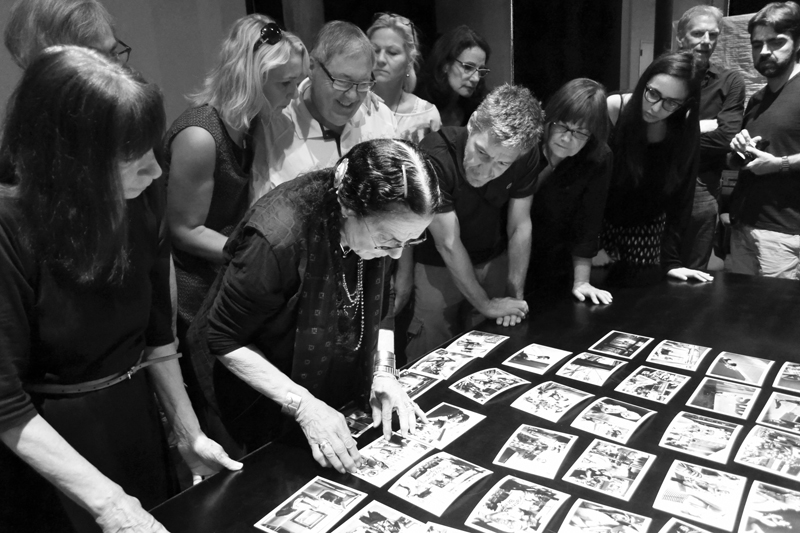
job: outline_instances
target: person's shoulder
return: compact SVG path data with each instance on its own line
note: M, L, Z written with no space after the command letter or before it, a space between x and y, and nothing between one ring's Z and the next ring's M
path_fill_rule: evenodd
M296 242L302 237L306 220L301 220L301 204L308 200L305 196L313 187L311 182L314 178L312 174L305 174L278 186L260 198L251 208L248 214L244 216L246 226L252 228L266 237L271 242L276 243L291 244Z

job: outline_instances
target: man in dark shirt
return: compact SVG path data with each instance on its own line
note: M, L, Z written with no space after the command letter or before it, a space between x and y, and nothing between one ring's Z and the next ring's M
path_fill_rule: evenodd
M732 272L793 279L800 278L800 75L800 61L800 5L789 1L768 4L751 19L748 25L751 40L754 68L767 78L767 85L750 99L743 120L743 130L735 136L730 145L734 152L728 159L739 164L749 161L741 170L731 199L731 252L726 266Z
M449 127L427 136L420 146L431 158L438 177L444 203L429 229L432 238L417 247L414 253L416 264L413 268L414 315L409 328L408 359L414 360L466 329L473 327L485 318L490 318L505 326L514 326L529 312L523 297L531 243L531 226L530 213L538 152L532 148L537 145L543 129L543 111L529 90L519 86L503 85L490 93L471 117L467 128ZM403 283L410 284L411 258L405 253L398 272L398 293L403 292Z
M710 257L717 222L721 172L725 166L730 141L741 128L745 97L744 79L738 71L718 67L709 63L710 58L714 51L720 31L719 24L723 16L721 10L713 6L699 5L691 8L682 15L677 27L678 49L692 51L698 59L709 65L703 77L700 108L701 144L698 175L696 182L692 217L682 239L682 262L685 267L693 269L706 269Z

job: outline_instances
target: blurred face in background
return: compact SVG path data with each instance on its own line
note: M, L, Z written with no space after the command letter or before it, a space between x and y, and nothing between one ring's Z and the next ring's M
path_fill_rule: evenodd
M680 49L688 51L690 50L697 56L703 59L708 60L715 50L720 32L718 24L715 18L709 15L701 15L691 18L685 28L686 32L683 37L678 39Z
M375 51L376 61L373 72L376 83L383 84L403 83L410 68L410 58L406 52L403 38L394 30L390 28L382 28L373 32L370 40Z
M480 80L481 69L486 69L486 54L484 50L478 47L472 47L464 50L446 69L446 73L448 82L453 91L463 97L470 97L475 91Z

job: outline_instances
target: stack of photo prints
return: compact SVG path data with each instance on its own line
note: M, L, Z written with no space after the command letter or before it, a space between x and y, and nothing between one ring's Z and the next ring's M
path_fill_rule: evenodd
M647 532L653 519L652 508L667 514L666 522L657 533L770 533L800 531L800 388L800 363L787 362L777 369L771 392L762 390L775 361L724 351L708 359L712 348L631 334L613 330L580 354L538 344L528 345L501 362L504 368L488 368L468 374L468 366L508 340L506 336L471 330L445 348L437 349L401 372L400 384L413 400L440 384L448 384L447 399L426 412L427 422L418 421L414 432L376 438L359 448L364 463L352 476L369 484L357 486L390 502L393 496L439 518L452 507L464 529L456 529L431 521L420 521L374 499L362 507L369 494L321 477L314 478L254 525L270 533L488 533ZM444 449L487 419L480 411L488 401L524 412L531 420L515 429L495 455L493 450L482 466L448 453ZM658 439L652 439L652 427L636 432L684 389L685 405L671 406L669 419L658 425ZM370 415L357 410L345 418L355 439L374 428ZM637 437L671 452L658 468L652 468L659 455L636 450ZM631 498L644 483L655 498L631 510ZM753 470L748 477L725 471L731 461ZM780 484L761 482L759 471L788 481ZM471 497L470 509L452 504L468 493ZM711 359L704 376L693 375L705 360ZM764 408L753 412L758 398L768 395ZM592 436L584 450L577 449L577 441ZM614 398L601 394L597 387L615 391ZM591 500L594 493L603 503ZM519 474L507 475L502 468Z

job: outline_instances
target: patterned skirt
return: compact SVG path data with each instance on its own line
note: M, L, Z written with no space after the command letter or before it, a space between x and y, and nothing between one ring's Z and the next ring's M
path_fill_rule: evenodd
M614 284L637 285L654 283L661 279L661 247L666 224L666 215L663 213L648 222L632 226L617 226L605 220L600 238L602 247L614 261L607 280Z

